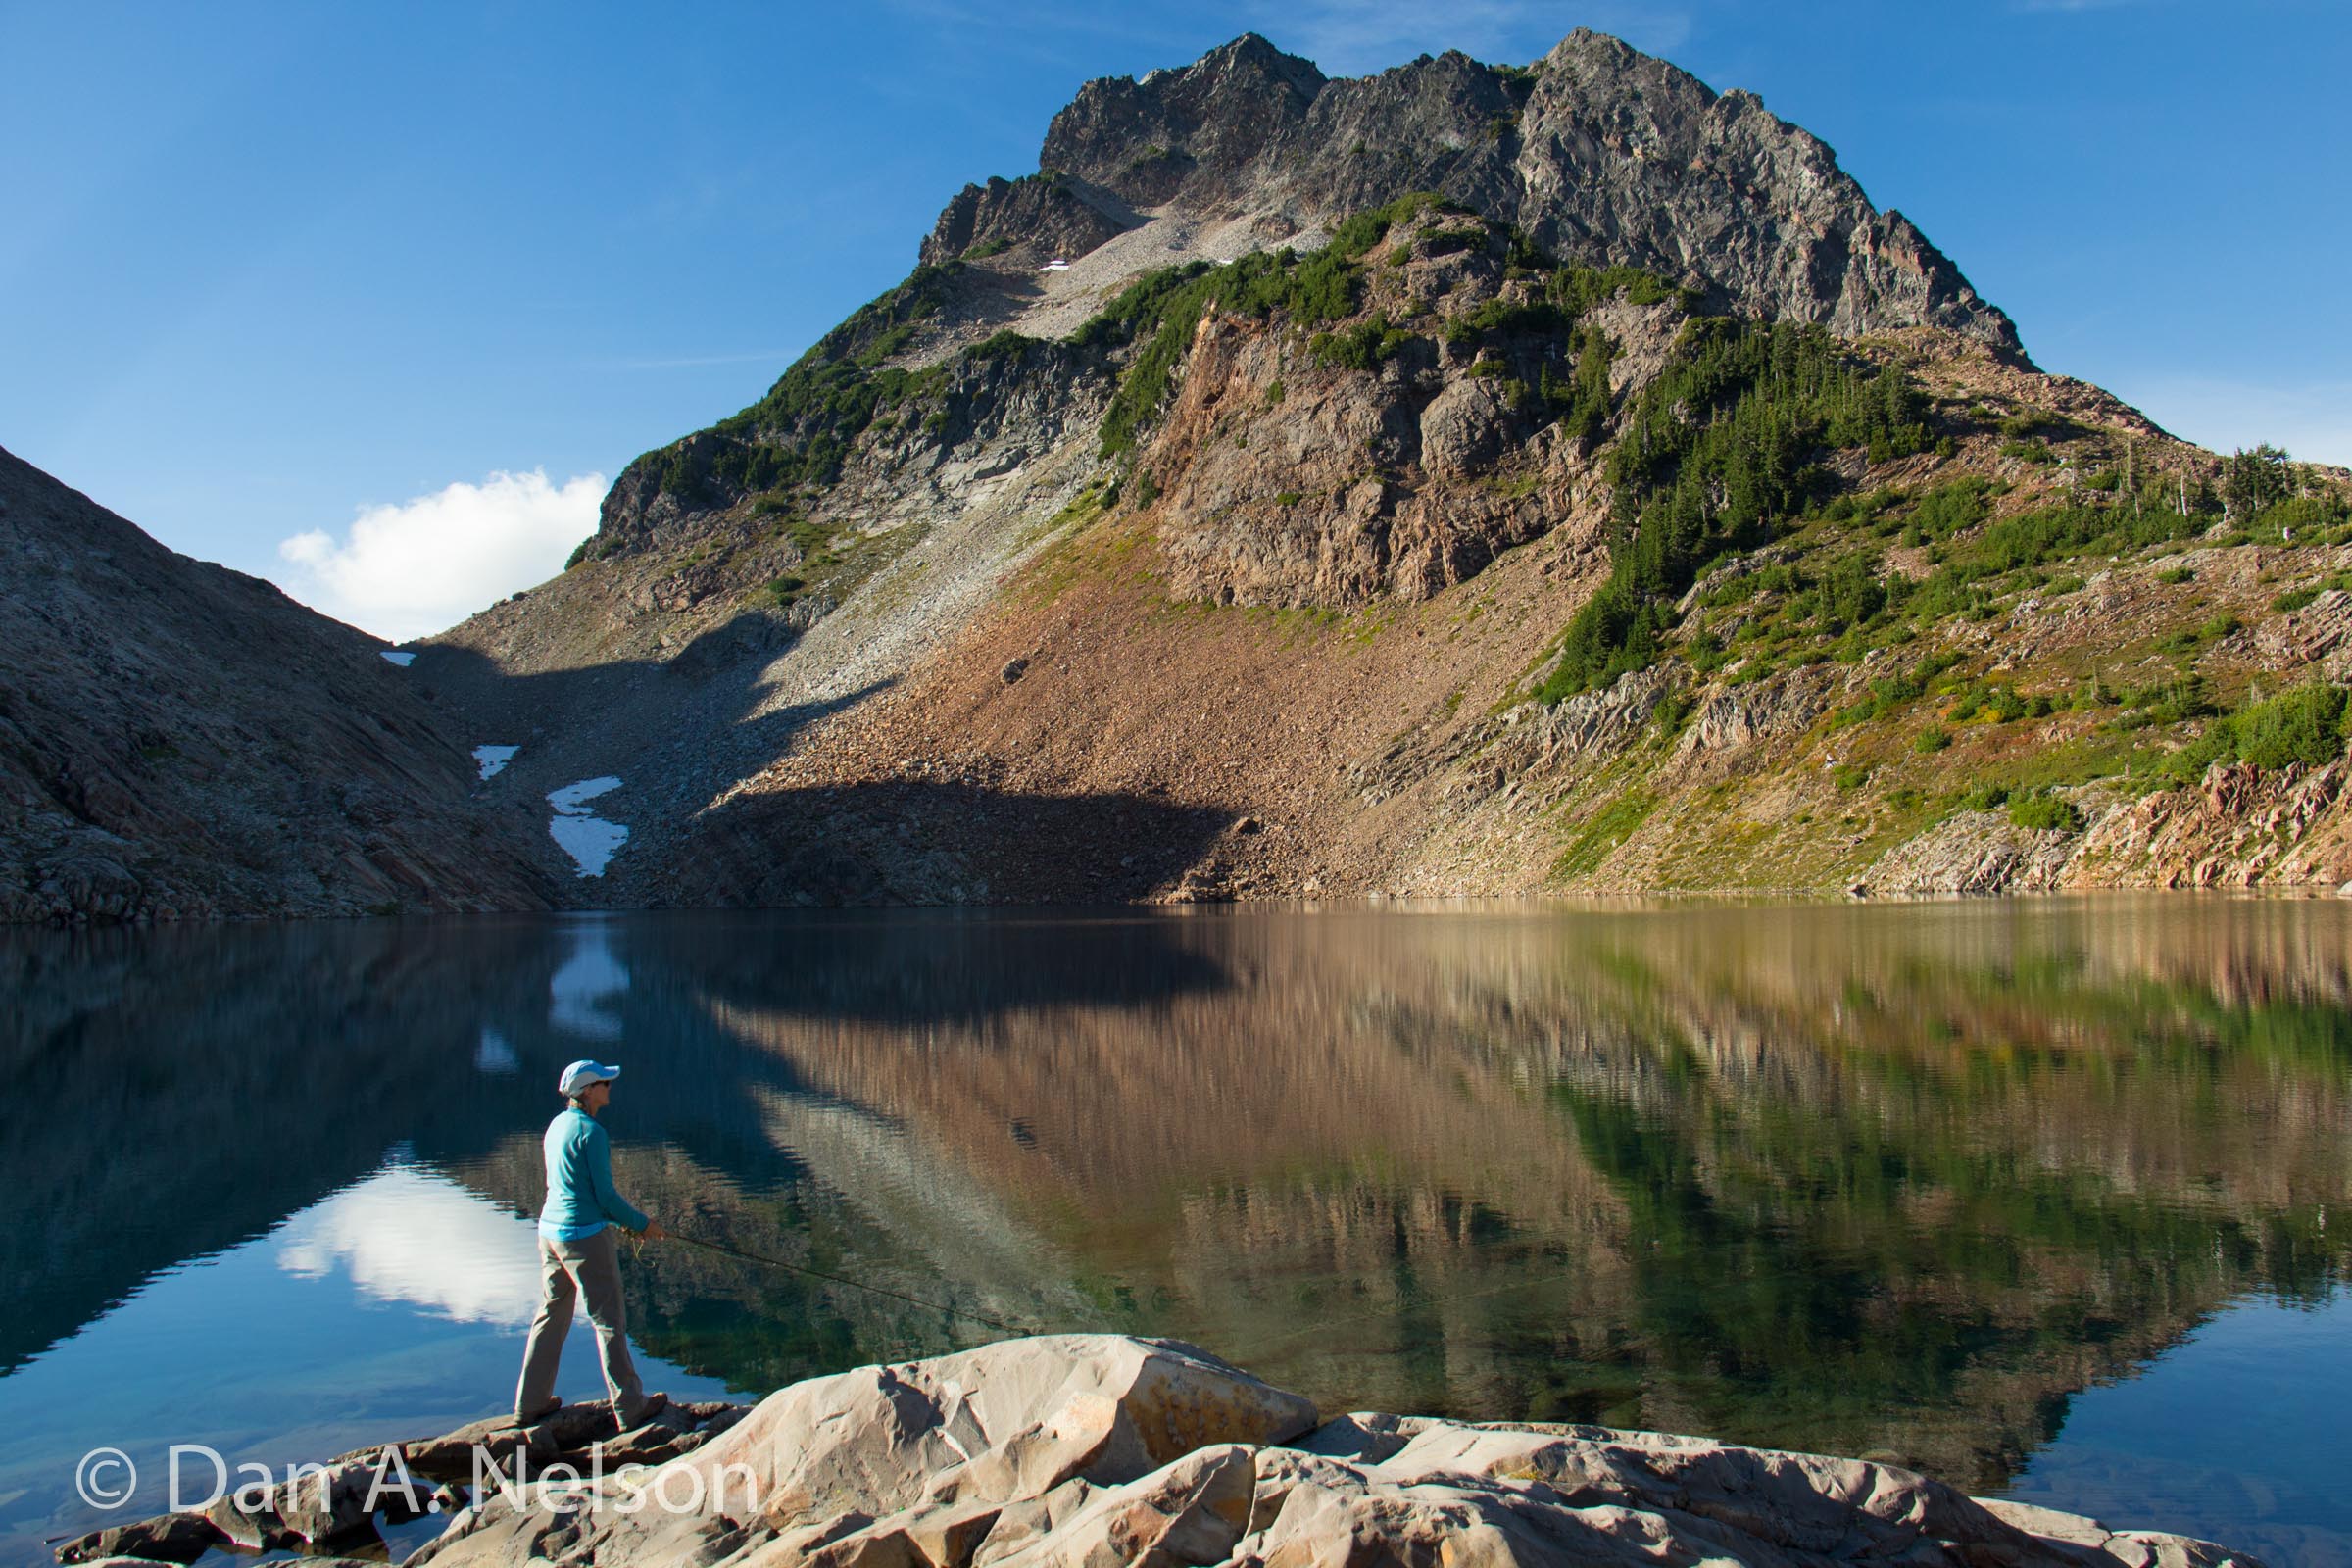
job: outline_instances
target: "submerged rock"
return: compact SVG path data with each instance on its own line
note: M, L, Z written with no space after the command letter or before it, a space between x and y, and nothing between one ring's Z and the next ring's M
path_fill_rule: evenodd
M1319 1423L1312 1404L1187 1345L1110 1335L1016 1339L934 1360L858 1369L783 1388L754 1407L686 1406L667 1441L645 1429L621 1436L594 1405L523 1433L489 1423L402 1448L411 1465L446 1471L473 1445L576 1463L583 1479L492 1489L409 1561L438 1568L520 1568L524 1563L742 1565L755 1568L1239 1568L1610 1564L1950 1565L2260 1568L2253 1558L2184 1537L2127 1531L2035 1506L1979 1499L1895 1465L1736 1446L1699 1438L1545 1423L1470 1423L1361 1412ZM94 1535L59 1551L71 1563L165 1544L184 1551L210 1522L181 1515ZM619 1462L671 1441L694 1446L655 1468Z

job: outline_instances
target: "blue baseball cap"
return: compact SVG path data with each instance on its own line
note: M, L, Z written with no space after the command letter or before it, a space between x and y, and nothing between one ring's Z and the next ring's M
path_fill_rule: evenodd
M609 1082L618 1077L620 1066L602 1064L588 1058L572 1061L564 1069L559 1080L559 1092L567 1098L575 1097L586 1088L600 1082Z

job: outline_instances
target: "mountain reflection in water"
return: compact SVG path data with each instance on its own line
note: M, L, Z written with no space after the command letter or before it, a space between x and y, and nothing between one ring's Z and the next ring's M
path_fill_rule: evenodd
M1189 1338L1337 1408L1591 1421L1900 1459L1983 1492L2015 1484L2062 1506L2072 1474L2109 1510L2328 1561L2352 1519L2283 1470L2183 1500L2177 1457L2134 1494L2129 1455L2084 1470L2059 1436L2082 1391L2128 1375L2250 1296L2328 1329L2321 1380L2352 1369L2334 1302L2348 1249L2326 1215L2347 1193L2352 912L2341 906L2172 899L1901 906L1257 910L1108 915L695 915L298 926L10 937L0 955L17 1007L0 1031L15 1097L0 1130L0 1170L27 1222L0 1230L0 1264L22 1288L0 1326L0 1370L68 1359L111 1305L177 1264L270 1232L281 1273L337 1273L360 1299L476 1333L515 1334L536 1291L527 1231L556 1067L585 1054L626 1065L611 1116L621 1187L679 1230L1042 1329L1110 1329ZM975 1342L976 1324L682 1247L649 1247L627 1263L635 1338L656 1358L746 1388ZM226 1369L269 1357L270 1340L217 1331L183 1352ZM2314 1463L2345 1457L2339 1430L2290 1435Z

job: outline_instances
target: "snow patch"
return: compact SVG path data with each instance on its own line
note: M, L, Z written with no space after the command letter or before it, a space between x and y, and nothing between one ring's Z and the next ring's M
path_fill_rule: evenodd
M612 857L625 842L629 834L627 826L591 815L553 817L550 823L551 836L577 863L579 877L603 876Z
M624 1027L615 1003L629 991L630 975L612 948L609 931L600 922L573 929L570 956L550 979L549 1023L560 1030L603 1042L618 1042Z
M414 651L394 650L381 651L381 657L394 665L405 668L411 665L416 656Z
M519 750L519 746L482 744L473 748L471 754L478 765L480 779L486 781L501 772Z
M604 819L589 811L585 803L621 786L621 780L614 776L604 776L570 784L549 793L547 799L555 813L550 822L551 837L576 861L579 876L601 876L629 835L628 826Z
M620 787L622 781L616 776L601 776L562 787L550 793L547 798L552 808L560 814L570 816L585 815L584 803Z

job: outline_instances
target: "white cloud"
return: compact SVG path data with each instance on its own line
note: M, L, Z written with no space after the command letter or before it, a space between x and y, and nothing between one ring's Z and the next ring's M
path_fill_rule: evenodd
M2177 436L2223 453L2267 442L2282 447L2298 460L2352 466L2352 382L2318 382L2302 385L2262 384L2216 378L2168 376L2119 380L2110 388Z
M575 545L594 531L607 480L592 472L556 485L537 468L526 472L493 472L479 484L461 482L401 504L362 507L342 540L319 528L281 541L278 552L290 569L279 583L296 598L331 615L396 641L443 630L495 601L557 573Z

